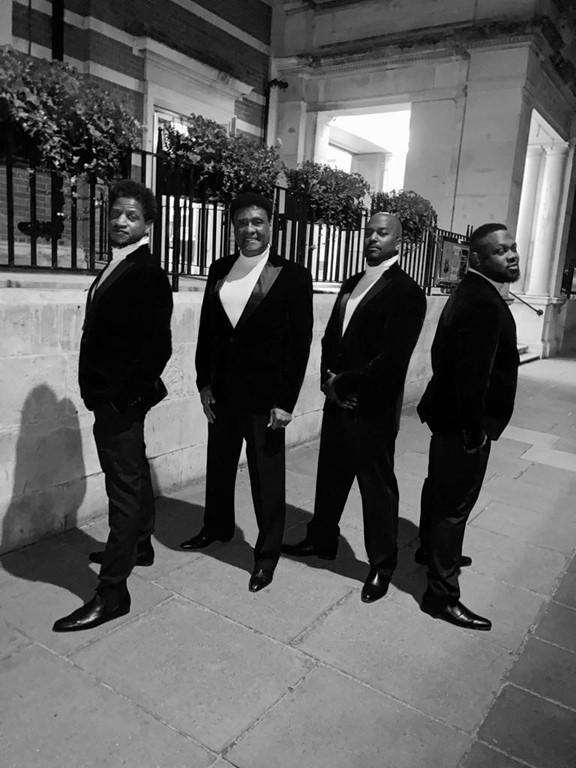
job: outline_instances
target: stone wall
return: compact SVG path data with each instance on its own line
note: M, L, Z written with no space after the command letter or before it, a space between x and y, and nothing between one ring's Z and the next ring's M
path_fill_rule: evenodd
M82 406L77 383L77 361L85 298L83 290L7 288L0 289L0 517L0 552L5 552L106 513L104 485L92 436L92 415ZM195 384L194 358L201 292L176 294L173 324L174 354L164 374L170 396L153 410L147 420L146 439L157 492L168 493L204 475L207 429ZM309 366L293 422L286 432L289 445L310 440L318 436L323 398L319 389L320 340L335 297L332 293L315 295L315 331ZM429 374L429 350L443 298L429 298L427 322L414 355L407 380L405 400L413 403L422 391Z

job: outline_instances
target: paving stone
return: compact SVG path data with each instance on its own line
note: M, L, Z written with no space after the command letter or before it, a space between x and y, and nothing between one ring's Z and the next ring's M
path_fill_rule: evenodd
M542 639L547 640L570 650L576 652L576 610L554 602L551 602L545 615L535 631L535 634Z
M511 685L506 685L498 697L486 720L479 730L479 739L496 746L508 754L537 768L573 768L576 751L576 712L565 708Z
M0 708L3 714L0 729L3 768L76 768L92 766L116 768L121 765L130 768L208 768L214 760L213 756L194 741L161 722L138 706L52 653L35 646L0 664Z
M568 570L569 573L576 573L576 555L574 555L571 560L567 570Z
M525 768L526 764L517 761L480 742L475 742L472 747L471 751L464 757L459 767L460 768Z
M576 609L576 572L572 571L568 571L563 577L558 587L554 596L555 601Z
M458 728L471 731L479 725L512 661L510 653L485 638L432 619L415 605L410 609L388 598L368 606L353 596L345 601L304 635L298 647L325 662L408 704L425 713Z
M2 618L0 618L0 660L5 657L11 656L17 653L22 649L31 644L31 640L24 635L17 629L11 625ZM1 595L0 597L0 607L1 605Z
M510 673L509 680L521 687L570 707L576 710L576 654L541 640L535 637L530 637L519 658Z
M532 590L541 594L550 594L559 576L566 566L566 556L562 554L501 535L472 524L467 527L465 538L465 550L473 559L473 569L510 584Z
M515 540L523 541L568 554L572 554L576 538L576 518L571 507L563 505L556 509L531 508L508 504L493 500L480 514L474 517L473 524L480 527L508 536Z
M576 494L576 474L557 467L552 464L535 463L531 463L522 473L519 479L522 483L547 488L553 488L569 495ZM551 457L562 452L555 450L548 450ZM571 459L576 463L576 458L570 453Z
M497 478L491 480L484 484L483 489L491 499L524 509L538 510L544 517L559 507L564 506L572 510L573 499L564 490L551 487L542 487L523 483L521 476L519 479Z
M63 545L48 548L42 547L42 553L45 557L32 565L30 561L30 552L21 550L27 566L18 561L19 553L7 556L11 559L11 567L19 576L0 586L0 599L3 617L29 637L63 654L92 642L125 623L132 621L138 614L149 609L171 595L168 591L141 578L135 572L130 576L129 585L132 601L130 614L86 632L58 633L51 632L55 620L69 614L93 596L97 583L97 566L90 567L85 555Z
M473 611L492 620L493 626L489 634L490 640L514 652L520 647L526 633L537 621L545 606L545 598L532 592L489 577L477 572L473 567L461 569L460 583L462 602Z
M519 459L525 451L532 447L533 443L517 439L509 435L509 430L507 429L500 438L492 443L490 461L497 461L502 457Z
M305 564L282 558L275 573L274 580L269 587L254 595L247 590L249 573L252 569L252 552L235 545L226 548L226 561L208 557L186 568L181 568L159 580L163 586L230 618L269 636L287 642L299 634L317 618L359 583L352 578L319 568L310 568Z
M313 672L295 690L291 691L231 749L227 756L237 768L294 768L301 765L310 768L428 768L435 766L455 768L467 745L467 737L359 683L330 670L318 669Z
M218 753L237 737L304 676L311 664L300 653L182 599L175 598L156 608L153 613L124 626L74 656L75 662L141 706Z

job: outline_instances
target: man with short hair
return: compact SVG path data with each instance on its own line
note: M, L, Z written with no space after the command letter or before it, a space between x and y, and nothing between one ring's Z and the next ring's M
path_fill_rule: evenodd
M144 438L144 424L147 411L168 394L160 377L171 355L171 318L173 303L169 281L161 267L159 257L152 254L148 244L148 233L156 215L156 201L152 191L130 179L115 184L110 193L109 233L112 244L112 259L89 288L79 359L79 380L81 396L87 408L94 412L94 436L108 494L110 531L104 551L90 554L90 560L101 564L98 588L93 599L69 615L55 622L53 630L59 632L86 630L128 613L130 608L130 597L126 582L134 565L151 565L155 556L150 539L154 526L154 498Z
M242 444L245 439L250 480L259 533L254 552L254 567L249 583L249 591L256 592L270 585L279 556L285 521L285 428L290 422L304 377L311 343L313 320L311 275L302 266L278 257L270 251L272 203L257 193L244 193L233 201L230 208L238 254L219 259L210 268L202 306L196 356L197 383L204 412L208 421L206 500L203 526L199 533L180 545L185 550L202 549L217 541L228 541L234 536L235 520L234 500L236 475Z
M514 319L503 296L508 285L520 278L519 259L514 238L504 224L488 223L472 232L468 272L446 303L439 321L431 351L433 376L418 406L419 417L431 428L428 475L422 490L420 529L420 548L416 554L417 561L428 564L428 586L422 601L422 610L449 623L475 630L491 630L491 621L472 612L461 603L458 579L460 567L472 561L461 554L466 522L479 495L485 474L492 441L498 438L510 420L514 404L519 360Z
M365 270L344 281L336 301L322 341L321 386L326 396L321 433L314 515L308 526L306 537L300 543L283 545L283 553L299 557L315 555L325 559L334 559L337 552L340 521L352 483L357 478L362 498L365 544L371 569L361 592L362 601L370 603L385 596L397 562L397 543L399 492L394 470L394 448L399 426L405 380L410 359L420 333L426 312L426 300L423 291L398 265L398 251L402 233L400 221L392 214L382 212L373 214L367 226L364 244Z

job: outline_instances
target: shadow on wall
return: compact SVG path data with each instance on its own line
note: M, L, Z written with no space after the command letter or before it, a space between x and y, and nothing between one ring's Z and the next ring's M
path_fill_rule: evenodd
M40 385L30 391L22 408L20 430L17 441L13 482L12 498L2 522L2 535L0 541L0 551L7 552L59 531L75 527L78 521L78 512L86 494L86 475L77 408L69 398L59 399L48 385ZM26 550L3 557L2 566L12 574L23 578L54 583L84 596L85 589L81 585L82 579L76 579L76 585L61 569L57 557L49 557L38 563L38 551L30 547L30 559Z

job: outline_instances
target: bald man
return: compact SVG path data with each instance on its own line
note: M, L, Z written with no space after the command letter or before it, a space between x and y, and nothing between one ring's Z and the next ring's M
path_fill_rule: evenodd
M322 426L314 514L304 539L295 544L283 546L283 552L296 557L315 556L329 560L336 558L339 535L339 524L352 483L357 478L362 497L364 536L370 569L361 594L362 601L369 603L382 598L386 593L397 562L398 487L394 471L395 438L398 432L404 385L409 362L423 324L426 310L426 300L423 291L398 265L398 254L402 233L401 224L395 216L384 212L372 215L366 229L364 245L365 270L344 281L322 339L321 386L326 396Z

